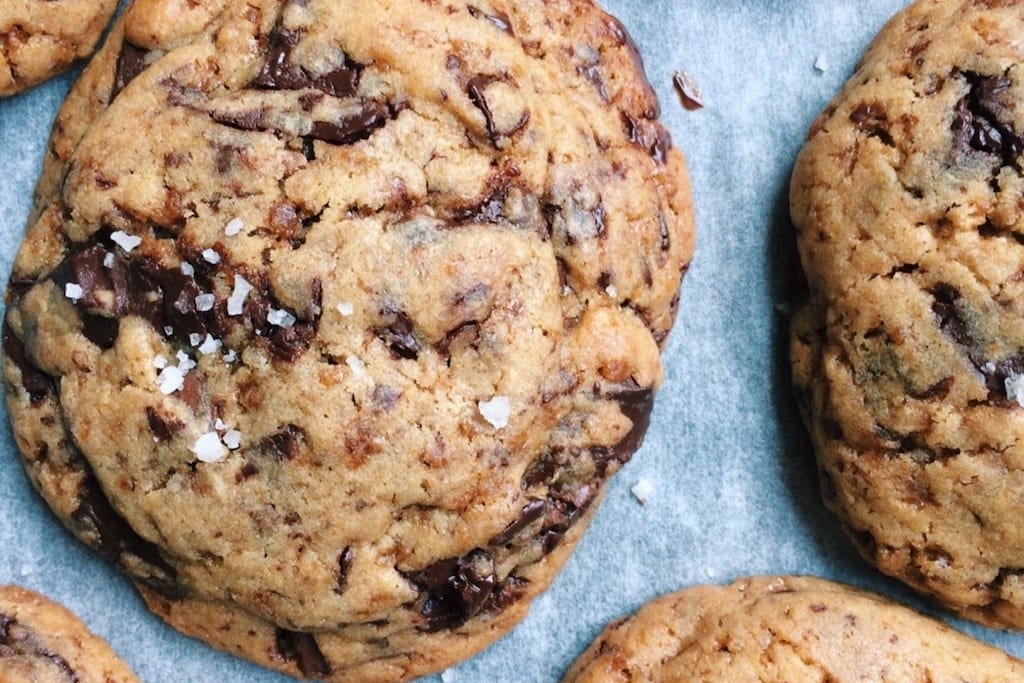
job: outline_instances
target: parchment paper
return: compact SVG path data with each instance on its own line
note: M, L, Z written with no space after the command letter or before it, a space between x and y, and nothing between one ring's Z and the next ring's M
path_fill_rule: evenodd
M722 582L757 573L805 573L841 580L885 593L934 614L936 610L862 562L820 501L812 458L789 389L784 318L779 309L787 276L795 262L786 195L790 168L810 122L847 78L871 37L902 3L895 0L606 0L605 6L624 21L644 54L650 79L662 98L663 118L690 163L699 232L696 258L683 287L681 313L664 358L667 376L645 445L614 481L590 531L550 592L535 602L530 615L519 628L485 652L444 674L444 682L554 682L608 621L632 611L648 599L695 583ZM259 683L288 680L181 636L149 614L125 578L68 534L31 489L21 468L4 415L0 439L0 583L13 582L43 591L78 613L148 682L248 681ZM0 231L0 266L5 281L22 233L49 126L74 74L24 95L0 102ZM707 106L696 113L684 110L672 88L672 73L682 67L701 85ZM996 632L954 621L954 626L1024 657L1024 636ZM654 488L643 506L630 491L642 479Z

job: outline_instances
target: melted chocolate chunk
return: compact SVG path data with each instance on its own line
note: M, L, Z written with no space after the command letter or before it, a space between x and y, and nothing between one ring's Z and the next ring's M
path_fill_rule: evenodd
M8 359L20 369L22 386L28 394L32 406L38 407L48 395L55 392L54 379L31 364L25 356L23 344L13 331L9 324L5 322L3 332L3 349Z
M158 441L163 442L170 441L176 433L184 429L186 425L182 421L175 419L169 419L160 414L157 410L147 405L146 410L147 420L150 430Z
M347 587L348 579L354 560L354 551L350 546L345 548L339 556L338 560L339 570L335 590L339 594L344 593Z
M385 305L380 314L389 322L385 327L379 327L374 330L376 335L389 346L392 352L399 357L411 360L416 360L421 349L420 344L413 334L414 325L411 319L405 312L390 305Z
M406 575L428 593L420 608L420 612L426 621L424 629L431 632L460 626L490 606L499 583L494 571L494 561L490 554L483 550L477 549L463 557L445 559L423 570Z
M288 424L277 432L263 439L260 443L260 449L280 460L290 460L298 454L298 449L305 436L304 430L293 424Z
M481 18L488 21L500 30L511 36L514 36L509 16L505 13L494 9L493 13L489 14L478 8L472 5L468 7L469 13L475 18Z
M654 119L639 119L626 112L622 112L626 136L630 142L646 150L658 165L664 165L667 160L668 152L672 144L671 136L667 130Z
M508 525L504 530L490 541L490 545L497 546L505 545L515 538L520 532L534 522L541 518L546 513L548 505L547 501L539 499L530 499L521 511L519 517Z
M292 49L299 43L302 33L277 27L269 36L267 58L261 70L249 85L256 88L280 90L295 90L307 88L314 88L336 97L351 97L357 93L363 67L346 57L344 63L333 70L320 76L313 77L302 67L290 61Z
M488 85L499 80L496 76L479 75L471 79L467 87L467 93L472 104L484 115L486 128L489 139L494 145L497 141L499 136L492 112L485 96L485 91Z
M881 105L874 103L861 103L850 115L850 119L858 128L870 137L875 137L888 146L894 146L894 141L888 129L889 123L885 110Z
M1019 157L1024 149L1024 141L1015 131L1012 123L1002 121L1008 109L1000 100L1013 83L1007 76L988 76L972 72L962 73L969 85L968 93L957 104L953 119L952 128L956 148L963 153L980 152L1001 157L1001 164L1020 170Z
M168 596L180 594L175 570L163 559L156 545L143 538L116 512L93 475L89 472L81 484L78 506L72 514L72 520L94 534L95 538L91 545L102 555L112 562L124 567L123 555L127 553L135 556L149 567L149 573L141 574L133 572L134 579ZM79 458L84 463L84 459L79 454Z
M146 57L149 51L125 41L122 45L117 61L114 82L111 94L111 101L133 80L147 68Z
M650 423L650 416L653 408L654 394L650 388L640 387L630 380L626 388L612 395L611 398L618 400L621 412L633 422L630 431L613 447L601 447L589 449L591 456L594 460L600 476L606 476L608 466L614 463L622 465L628 462L641 445Z
M64 658L44 647L37 639L34 631L21 623L13 617L0 613L0 658L16 656L44 659L49 661L69 683L79 683L80 679L75 671Z
M361 110L348 116L340 121L332 122L315 120L309 137L336 145L344 145L369 138L375 131L383 127L388 122L388 110L377 102L369 101L363 103Z
M322 677L329 676L332 672L329 665L312 634L287 630L278 628L276 634L276 646L279 653L285 660L294 662L305 677Z

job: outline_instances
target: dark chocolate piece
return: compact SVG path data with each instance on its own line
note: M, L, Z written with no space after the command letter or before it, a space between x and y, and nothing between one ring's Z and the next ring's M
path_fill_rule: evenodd
M280 460L290 460L297 455L300 442L304 439L305 431L293 424L288 424L275 433L263 439L260 443L260 449Z
M169 419L164 416L153 407L147 405L146 410L147 420L150 430L158 441L163 442L170 441L176 433L184 429L186 425L182 421L175 419Z
M1020 170L1019 157L1024 148L1024 140L1016 133L1012 122L1004 122L1002 118L1007 118L1007 108L1000 100L1013 83L1008 76L988 76L972 72L962 73L969 85L968 93L957 103L952 125L955 143L959 151L966 153L973 151L999 156L1002 164Z
M312 634L278 628L276 634L276 646L280 654L285 660L294 662L305 677L322 677L329 676L332 671Z
M460 626L486 608L498 585L498 580L494 572L494 561L490 554L478 548L463 557L445 559L423 570L406 575L428 593L419 610L426 621L425 630L436 631Z
M673 76L673 80L676 90L685 109L689 111L694 111L704 107L704 100L700 89L696 82L690 74L684 70L676 70Z
M38 407L51 392L55 393L54 379L31 364L25 356L23 344L5 320L3 332L3 349L8 359L18 367L21 373L22 385L29 396L32 406Z
M659 165L663 165L667 160L668 151L672 144L671 137L668 131L657 120L642 118L637 118L626 112L622 112L626 137L630 142L646 150Z
M44 647L36 638L33 630L22 624L15 618L0 612L0 658L16 656L23 656L48 660L69 683L79 683L80 679L75 671L63 657Z
M484 93L487 86L499 80L496 76L479 75L471 79L467 86L467 93L471 102L484 115L486 128L488 136L493 145L498 139L498 133L496 129L494 118Z
M508 543L513 539L524 529L544 515L547 509L547 501L539 499L530 499L521 511L517 519L510 523L503 531L490 541L490 545L499 546Z
M335 590L339 595L347 589L348 577L354 561L354 549L350 546L345 548L339 556L338 560L339 570Z
M277 27L269 36L267 58L260 72L250 83L250 87L266 89L291 90L314 88L335 97L351 97L357 93L362 67L346 57L344 63L324 75L313 77L302 67L290 61L291 52L301 37L301 33Z
M124 41L117 59L114 82L111 94L111 101L117 97L119 93L147 67L145 59L148 54L147 50Z
M498 10L494 10L489 14L471 4L468 8L469 13L475 18L481 18L488 21L500 30L509 35L514 36L509 16L505 13Z
M957 302L960 297L959 291L949 284L940 283L931 290L934 301L932 307L933 312L938 316L940 323L940 329L956 343L966 347L973 347L974 342L966 320L957 307Z
M386 326L375 328L375 334L399 357L411 360L416 360L421 349L420 344L413 334L414 326L413 322L405 312L387 303L381 311L381 315L389 322Z
M363 103L361 110L339 121L334 122L324 121L314 121L309 137L336 145L344 145L369 138L371 134L386 124L388 120L388 110L377 102L369 101Z

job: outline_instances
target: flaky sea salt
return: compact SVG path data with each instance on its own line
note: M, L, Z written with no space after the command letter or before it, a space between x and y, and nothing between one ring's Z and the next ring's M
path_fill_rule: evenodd
M225 234L228 236L234 236L240 233L244 227L244 223L241 219L236 217L227 223L225 227Z
M198 347L198 351L204 355L209 355L218 352L222 346L222 342L211 335L212 334L207 333L205 338Z
M195 303L197 311L204 312L212 310L216 301L216 296L211 293L204 293L195 297Z
M112 251L105 254L103 261L103 266L108 269L113 268L115 261L115 255Z
M159 355L154 358L153 363L154 367L161 370L167 367L168 363L167 359L163 355Z
M157 378L158 388L165 395L169 395L181 389L184 385L184 378L186 373L176 366L167 366L162 369Z
M357 373L365 372L365 364L362 360L357 357L353 355L349 355L346 359L346 365L352 370Z
M631 492L641 505L646 504L647 501L654 492L654 486L650 481L644 478L640 478L635 485L631 488Z
M75 283L67 283L65 286L65 296L69 299L76 302L84 295L84 291L82 287Z
M215 430L222 431L226 429L226 425L221 418L218 417L215 421L214 426Z
M297 319L290 313L283 309L278 309L270 308L267 315L267 322L273 325L281 327L290 327L294 325Z
M171 326L164 326L163 330L165 335L170 336L174 334L174 328Z
M111 240L124 250L126 252L130 252L141 244L143 238L133 235L132 235L120 230L118 230L111 233Z
M828 63L824 56L819 55L814 63L814 68L818 71L823 73L827 71L829 67Z
M240 447L241 437L241 432L238 430L230 430L225 433L222 439L223 443L231 450L235 450Z
M175 354L178 361L178 366L181 371L185 373L196 367L196 362L183 351L179 351Z
M243 311L244 303L249 293L253 291L252 285L241 276L236 274L234 277L234 289L227 301L227 314L234 316L241 315Z
M497 429L504 429L509 423L511 412L511 406L510 399L506 396L496 396L490 400L478 403L478 410L485 420Z
M223 459L227 454L227 450L216 432L211 432L201 435L190 449L196 456L198 460L207 463L213 463Z
M188 262L183 261L180 267L181 271L185 276L190 277L194 276L195 272L194 266Z
M236 361L238 357L236 351L233 349L229 349L223 356L223 360L228 363L232 363Z
M612 285L608 285L605 290L608 296L614 299L618 299L618 293L616 288Z
M446 670L441 673L440 679L441 678L442 683L455 683L456 679L455 673L451 670Z
M189 333L189 342L192 347L196 347L200 345L203 340L203 336L198 333Z
M1020 405L1024 406L1024 375L1012 374L1005 379L1005 389L1008 398L1016 402Z
M218 252L213 249L208 248L203 251L202 254L203 259L208 263L216 265L216 264L220 263L221 258Z
M347 317L354 314L354 303L346 301L338 304L337 309L340 315Z

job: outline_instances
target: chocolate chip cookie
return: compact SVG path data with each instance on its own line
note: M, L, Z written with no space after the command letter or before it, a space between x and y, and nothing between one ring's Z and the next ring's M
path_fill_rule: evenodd
M70 66L74 61L90 55L117 6L117 0L4 0L0 10L0 97L15 94L36 85Z
M104 640L94 634L74 615L62 606L37 593L15 586L0 586L0 683L139 683L137 679Z
M812 577L753 577L725 586L698 586L653 600L632 616L611 623L564 677L564 683L661 682L718 683L722 681L868 683L891 681L946 683L969 680L990 683L1008 683L1023 679L1024 663L908 608L851 587Z
M963 616L994 626L1024 628L1024 452L1024 158L1024 60L1018 48L1024 6L1018 2L918 1L894 17L876 38L843 90L816 120L796 164L791 186L791 207L810 295L793 319L791 348L795 382L818 456L825 499L837 513L862 554L882 570L933 596Z
M4 339L7 397L13 428L31 480L67 527L130 574L152 609L185 633L288 674L339 681L405 680L450 665L490 643L523 617L531 599L547 587L593 515L607 480L641 444L662 372L659 354L676 314L679 287L694 241L685 163L657 118L659 106L624 26L588 1L399 2L304 0L137 0L127 10L58 115L29 227L10 279Z

